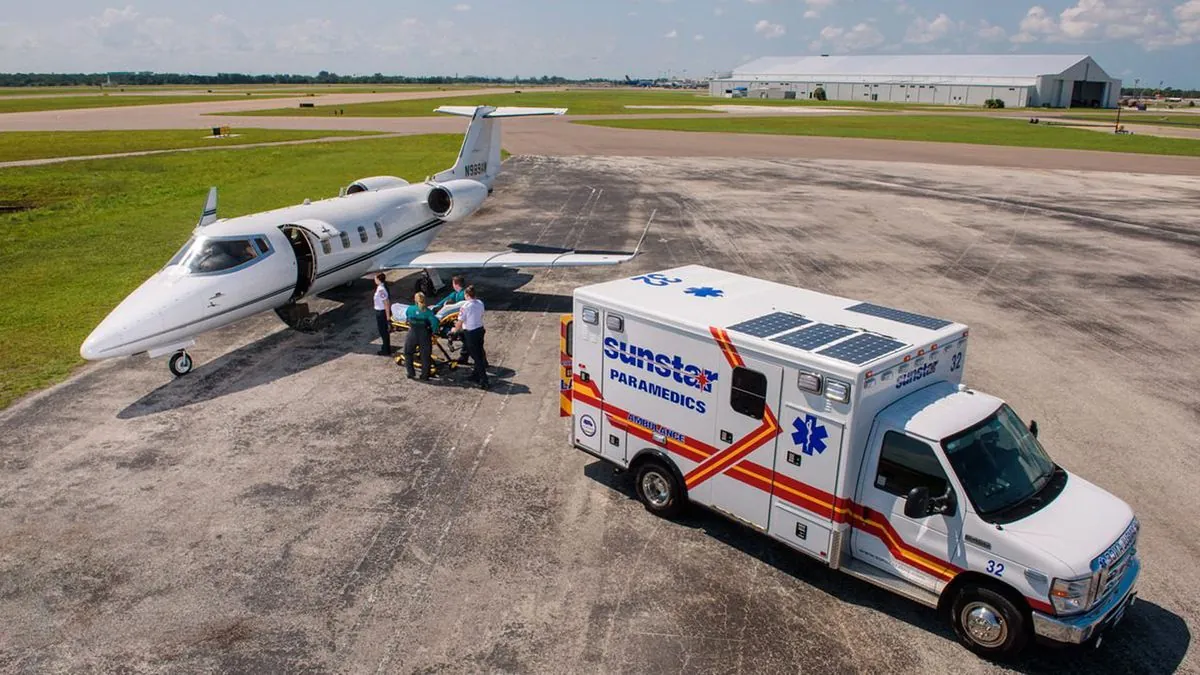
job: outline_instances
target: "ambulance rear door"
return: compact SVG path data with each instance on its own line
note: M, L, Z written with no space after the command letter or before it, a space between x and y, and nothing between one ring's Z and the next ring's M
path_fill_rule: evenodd
M602 311L598 306L586 302L576 301L568 338L572 347L569 353L571 382L570 411L573 426L572 438L576 446L595 454L601 454L602 438L600 434L600 421L603 417L603 400L601 392L603 322L601 317Z

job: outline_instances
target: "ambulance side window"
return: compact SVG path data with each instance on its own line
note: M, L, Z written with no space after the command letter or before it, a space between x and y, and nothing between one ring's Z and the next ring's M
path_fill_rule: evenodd
M743 367L733 368L730 396L730 405L733 410L741 414L757 419L762 419L766 408L767 380L765 374Z
M566 328L566 355L573 358L573 331L574 321L568 321Z
M904 498L913 487L926 486L931 497L939 497L946 494L948 487L946 475L933 451L927 443L894 431L887 431L884 437L875 482L875 487L884 491Z

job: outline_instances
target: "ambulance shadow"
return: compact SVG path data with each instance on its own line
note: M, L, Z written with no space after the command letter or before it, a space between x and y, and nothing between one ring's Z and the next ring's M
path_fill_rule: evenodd
M1116 629L1104 638L1101 648L1045 646L1032 643L1021 659L1004 665L1017 673L1094 673L1098 672L1175 673L1190 646L1190 629L1181 617L1155 604L1139 598ZM717 540L776 568L805 584L842 601L878 611L957 644L957 639L949 623L934 610L830 568L766 536L701 507L692 506L672 523L699 530ZM584 468L585 477L637 501L632 475L627 472L618 472L608 462L594 461ZM963 658L977 658L963 647Z

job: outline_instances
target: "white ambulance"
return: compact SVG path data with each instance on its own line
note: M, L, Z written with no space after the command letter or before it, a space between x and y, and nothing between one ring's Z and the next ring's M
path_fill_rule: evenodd
M962 324L699 266L686 266L577 288L562 327L562 414L571 416L573 446L632 473L637 496L651 512L670 517L688 502L706 506L851 575L943 611L966 647L991 659L1016 655L1033 636L1053 643L1096 643L1134 601L1140 562L1136 550L1139 522L1126 502L1056 465L1037 440L1036 422L1027 426L1003 400L962 385L969 329Z

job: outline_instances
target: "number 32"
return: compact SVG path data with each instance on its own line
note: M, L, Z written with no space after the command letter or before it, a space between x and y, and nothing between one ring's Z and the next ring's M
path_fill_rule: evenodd
M1001 577L1005 568L1004 563L999 563L993 560L988 560L987 563L986 570L989 574L993 574L998 577Z

